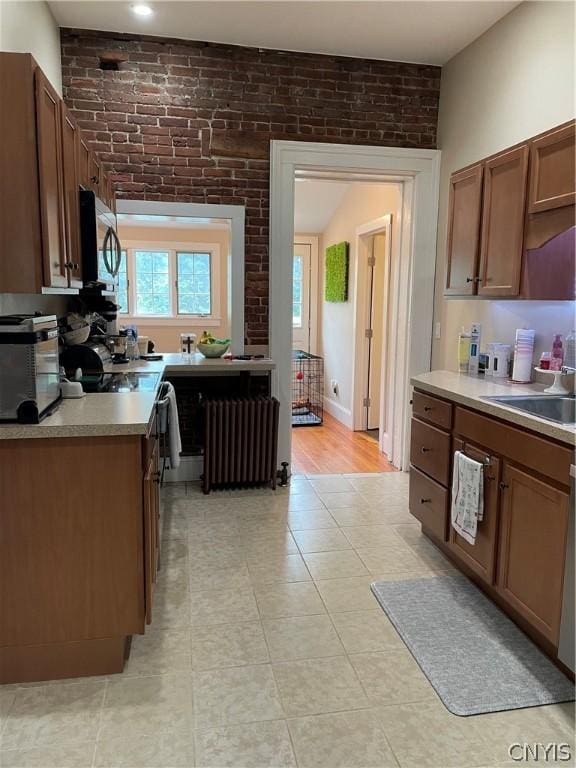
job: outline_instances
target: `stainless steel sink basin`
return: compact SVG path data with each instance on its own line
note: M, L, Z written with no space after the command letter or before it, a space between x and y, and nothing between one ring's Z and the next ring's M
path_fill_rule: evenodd
M576 395L561 396L551 395L533 395L521 396L491 396L483 398L515 409L520 410L550 421L567 425L576 425Z

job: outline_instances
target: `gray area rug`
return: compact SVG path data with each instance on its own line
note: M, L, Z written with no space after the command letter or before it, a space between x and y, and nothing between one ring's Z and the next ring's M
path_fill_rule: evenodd
M372 583L372 591L424 673L449 711L456 715L465 716L570 701L574 700L574 686L515 624L471 582L460 575L392 582L386 581Z

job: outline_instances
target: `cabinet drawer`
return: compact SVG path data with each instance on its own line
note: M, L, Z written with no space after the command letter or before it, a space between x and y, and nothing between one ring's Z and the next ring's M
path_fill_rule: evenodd
M449 480L450 454L450 435L417 419L412 419L410 460L411 464L444 486L448 486Z
M450 430L452 425L452 417L453 409L452 404L416 390L413 394L413 415L418 418L426 421L445 429Z
M415 468L411 468L409 490L409 507L411 514L419 520L424 527L443 541L447 540L448 504L448 491Z

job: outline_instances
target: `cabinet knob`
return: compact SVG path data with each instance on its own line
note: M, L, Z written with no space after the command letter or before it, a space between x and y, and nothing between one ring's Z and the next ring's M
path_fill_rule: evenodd
M481 280L481 278L479 277L467 277L466 280L467 283L479 283Z
M424 408L424 412L428 412L433 410L433 407L431 406L425 406Z
M73 262L67 261L64 266L68 269L74 269L75 266Z
M429 498L421 498L420 501L421 504L431 503L429 502L433 501Z
M92 176L90 180L91 182L95 184L99 184L99 178L96 176Z
M504 491L505 490L509 488L509 486L507 483L501 482L500 481L499 486L500 490Z
M421 453L423 453L423 454L431 451L433 449L425 447L421 447Z

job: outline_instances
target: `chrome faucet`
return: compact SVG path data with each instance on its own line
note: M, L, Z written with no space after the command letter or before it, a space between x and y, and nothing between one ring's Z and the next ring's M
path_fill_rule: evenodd
M576 373L576 368L570 366L564 365L561 368L561 373L565 375Z

